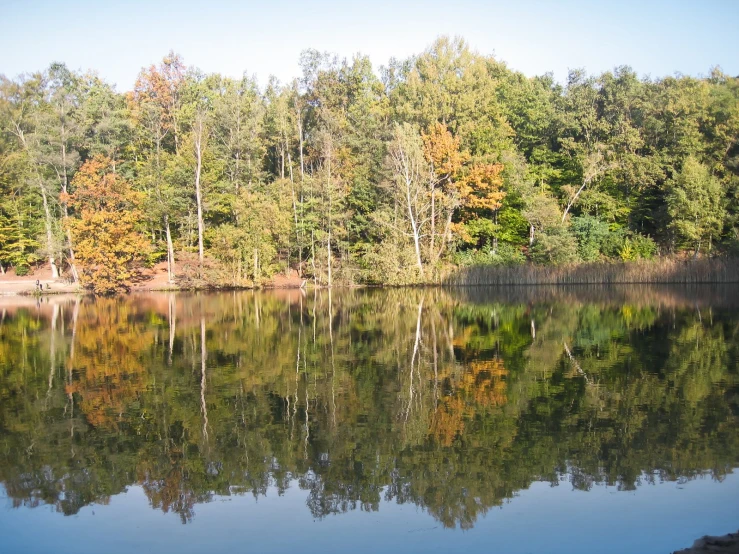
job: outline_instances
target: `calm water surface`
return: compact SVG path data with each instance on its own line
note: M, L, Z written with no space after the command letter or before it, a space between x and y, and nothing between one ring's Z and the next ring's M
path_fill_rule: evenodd
M705 534L722 534L739 529L739 293L738 287L537 287L512 289L297 291L141 295L118 299L0 298L0 552L342 552L669 553Z

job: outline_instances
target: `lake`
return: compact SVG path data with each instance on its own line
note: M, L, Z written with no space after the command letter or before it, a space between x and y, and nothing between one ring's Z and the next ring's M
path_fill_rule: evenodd
M119 298L0 298L0 552L345 552L666 553L689 546L702 535L735 532L739 527L739 317L739 287L709 286L660 286L373 289L200 293L148 293Z

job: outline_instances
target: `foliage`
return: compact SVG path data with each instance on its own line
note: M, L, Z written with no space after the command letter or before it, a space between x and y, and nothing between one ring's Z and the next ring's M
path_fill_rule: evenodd
M577 249L579 257L582 261L588 262L595 261L600 257L602 249L603 243L609 233L609 228L606 223L594 217L585 215L578 217L572 219L571 224L572 231L577 240L578 245Z
M540 233L536 241L530 249L530 254L532 261L542 264L560 265L575 262L577 259L578 244L576 239L568 229L563 227L554 227L546 232Z
M74 176L98 154L112 159L111 170L139 194L137 227L158 259L166 259L170 283L195 282L214 285L253 286L268 282L277 272L294 272L318 285L436 283L458 263L497 263L498 252L522 252L528 261L544 264L647 259L662 254L729 252L737 239L739 216L738 80L714 68L706 78L683 76L641 79L627 66L593 76L576 69L560 84L549 75L528 78L493 57L473 52L464 40L441 37L420 54L393 62L378 75L364 55L346 59L308 49L300 56L301 77L283 85L273 79L261 88L255 78L234 79L190 67L173 51L140 72L132 91L121 94L93 73L74 72L61 63L16 79L0 78L0 265L21 268L45 260L54 270L75 273L76 244L65 218L78 218L68 200L75 193ZM189 267L192 252L198 252L199 274L180 278L180 259Z
M112 170L113 162L107 158L96 156L81 167L73 181L75 192L70 195L64 195L63 199L75 212L75 217L70 218L67 223L76 244L76 255L81 271L80 275L81 283L98 294L108 294L129 289L149 249L149 244L137 229L141 216L138 207L142 196L132 191L129 184Z
M501 243L495 251L488 242L484 247L478 250L468 250L459 252L456 257L456 263L463 267L467 266L486 265L514 265L523 264L527 259L520 249L506 243Z
M686 159L681 170L674 179L668 183L667 202L668 212L673 220L670 225L680 239L694 245L697 253L700 248L702 241L718 237L722 229L724 212L721 200L722 193L719 180L709 173L709 169L691 156Z

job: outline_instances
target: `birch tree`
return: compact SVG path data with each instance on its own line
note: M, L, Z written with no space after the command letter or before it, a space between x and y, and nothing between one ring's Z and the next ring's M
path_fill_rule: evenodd
M424 277L424 264L422 242L427 235L424 230L432 218L432 202L433 190L430 184L435 178L424 156L423 145L420 134L410 125L406 123L395 127L393 134L393 139L389 146L389 161L393 174L391 186L391 196L404 215L406 227L402 232L412 239L414 248L417 266L420 276Z

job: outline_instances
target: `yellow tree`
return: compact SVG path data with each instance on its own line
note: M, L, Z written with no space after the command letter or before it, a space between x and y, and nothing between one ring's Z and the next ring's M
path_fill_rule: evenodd
M445 126L438 122L431 126L428 132L422 135L425 159L431 166L431 173L432 177L429 182L431 205L429 249L429 257L433 264L440 258L448 242L454 213L461 203L461 199L456 178L468 156L460 151L460 142L458 137L454 137ZM437 248L436 241L438 231L437 218L440 222L445 222L442 229L440 240L441 244Z
M503 181L501 174L503 168L502 164L486 163L472 163L470 154L460 149L460 138L452 135L446 126L436 122L423 136L424 154L426 160L431 166L432 177L429 181L431 202L429 257L433 264L440 259L447 246L452 232L459 234L464 241L469 239L466 224L495 216L502 203L505 193L502 189ZM460 211L459 224L452 224L453 219ZM441 231L438 246L436 242L439 227Z
M150 245L137 229L137 225L143 219L139 207L141 195L133 191L127 181L113 171L113 162L109 158L97 156L82 166L73 179L74 193L64 199L75 212L75 217L68 219L68 225L78 249L77 256L81 268L80 281L82 285L93 290L97 294L110 294L128 289L141 266Z
M471 235L470 229L478 230L482 228L486 228L494 230L497 226L497 213L506 194L502 189L503 181L501 174L503 168L503 164L479 163L471 167L465 176L461 178L458 186L460 199L461 211L458 224L453 225L452 230L456 233L466 242L473 242L477 241Z

